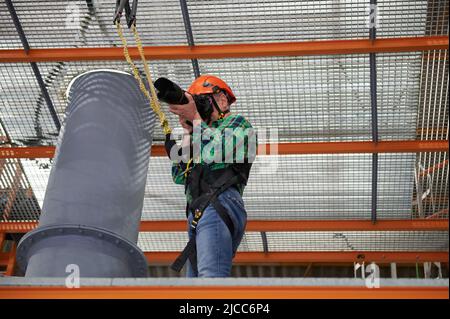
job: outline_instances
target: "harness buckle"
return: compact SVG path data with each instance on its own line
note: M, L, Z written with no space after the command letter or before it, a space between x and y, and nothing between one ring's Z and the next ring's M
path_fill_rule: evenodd
M194 217L196 220L200 219L200 218L202 215L202 211L201 211L198 209L196 209L194 213Z
M191 223L191 228L196 229L198 222L201 217L203 213L201 210L197 209L194 212L194 218Z

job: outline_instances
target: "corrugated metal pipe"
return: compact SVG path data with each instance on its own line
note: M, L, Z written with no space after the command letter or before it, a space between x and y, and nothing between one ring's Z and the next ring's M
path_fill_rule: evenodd
M96 70L81 75L73 80L68 90L69 102L66 112L65 123L60 133L53 164L47 187L39 225L36 229L23 237L18 246L17 260L26 277L66 277L75 267L79 272L80 277L146 277L148 270L146 258L137 246L139 226L142 210L152 137L152 130L155 118L144 95L140 91L133 77L126 73L108 70Z

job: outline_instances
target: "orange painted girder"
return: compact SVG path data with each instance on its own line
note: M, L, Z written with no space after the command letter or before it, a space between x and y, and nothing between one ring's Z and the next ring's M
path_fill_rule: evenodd
M377 252L372 251L368 252L328 251L316 251L312 252L304 251L292 251L288 252L271 252L267 253L261 252L238 252L232 262L243 265L247 264L251 265L258 264L303 264L307 263L338 264L360 262L385 264L393 262L400 264L411 264L427 262L437 262L448 263L449 252L424 252L420 251L414 252ZM179 255L179 252L164 252L143 252L147 258L150 265L167 265L172 264ZM9 265L8 269L13 269L15 262L14 253L0 253L0 265Z
M448 219L417 219L413 220L380 220L375 224L368 220L249 220L247 224L246 231L253 232L302 231L447 231L449 228ZM140 228L140 232L157 232L186 231L187 225L185 220L158 220L154 221L141 221ZM0 222L0 233L25 233L32 230L37 226L38 222Z
M37 227L38 223L39 222L0 222L0 233L26 233L32 230Z
M268 232L291 231L428 231L445 231L449 229L448 219L437 220L427 219L417 219L415 220L380 220L375 224L368 220L249 220L247 224L246 231ZM141 221L140 232L171 231L184 231L188 228L185 220L175 220L173 221Z
M407 52L431 50L448 49L448 36L430 36L426 37L380 38L373 41L366 39L338 40L294 42L260 43L212 45L180 46L148 46L144 48L146 58L150 60L199 59L237 58L252 57L287 56L348 54L391 52ZM112 60L124 60L123 50L120 46L116 48L60 48L30 49L27 55L24 50L0 50L0 63L11 62L42 62ZM137 47L130 47L129 51L132 59L140 59Z
M383 287L371 289L364 287L298 286L160 286L84 287L70 289L63 287L46 287L0 286L0 299L129 299L303 299L422 299L449 299L449 287Z
M448 165L448 160L449 159L445 160L444 161L437 164L419 173L420 176L425 176L434 172L435 171L440 169Z
M311 262L317 263L356 262L363 262L388 263L392 262L401 263L432 262L449 262L449 252L406 252L402 251L394 252L395 251L385 252L367 251L363 252L333 251L316 251L312 252L296 251L290 251L288 252L271 252L267 253L261 252L238 252L234 259L234 263L239 264L284 264L289 263L293 264ZM144 252L150 265L161 264L171 264L179 256L179 252Z
M448 152L449 148L449 144L447 140L440 141L420 140L407 140L405 141L385 141L376 143L370 142L330 142L308 143L293 143L263 144L258 146L258 155L271 155L320 154L367 153L404 153L427 152ZM11 158L53 158L55 150L55 146L35 146L33 147L0 147L0 159ZM167 156L163 145L154 145L151 149L151 156Z
M11 251L9 252L9 256L7 266L5 273L5 276L13 276L14 274L15 267L16 263L16 254L17 244L14 242L12 245Z

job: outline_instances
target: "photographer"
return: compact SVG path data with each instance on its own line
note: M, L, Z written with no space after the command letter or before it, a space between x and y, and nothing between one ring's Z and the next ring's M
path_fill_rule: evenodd
M184 184L187 201L187 212L190 242L172 267L179 271L188 258L187 277L228 277L231 273L232 260L244 234L247 218L242 196L256 151L256 139L251 125L243 116L230 113L230 106L236 99L232 91L225 82L215 76L205 75L196 79L185 94L189 103L180 105L170 104L170 111L179 116L179 120L185 132L181 147L190 149L189 155L180 162L173 164L172 175L175 183ZM253 148L249 155L249 143Z

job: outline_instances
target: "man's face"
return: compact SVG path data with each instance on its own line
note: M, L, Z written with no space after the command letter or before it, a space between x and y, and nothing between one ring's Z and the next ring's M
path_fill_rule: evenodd
M229 106L227 97L226 96L223 92L219 92L221 93L214 94L213 97L218 105L222 112L229 110ZM213 122L219 119L219 113L215 107L213 107L213 112L211 116Z

